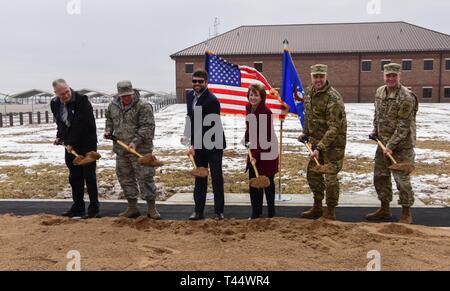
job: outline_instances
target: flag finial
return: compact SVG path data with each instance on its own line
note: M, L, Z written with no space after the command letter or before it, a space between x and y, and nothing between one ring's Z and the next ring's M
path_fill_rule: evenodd
M290 42L286 39L283 41L284 49L288 49L289 43Z

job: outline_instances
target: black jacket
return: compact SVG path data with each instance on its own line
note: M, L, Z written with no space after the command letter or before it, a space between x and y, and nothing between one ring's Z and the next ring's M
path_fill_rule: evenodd
M214 121L210 126L203 125L203 121L207 115L212 114L216 114L220 116L220 104L218 100L215 95L208 90L206 90L197 101L196 107L202 106L202 119L201 123L202 125L201 129L195 127L195 116L193 108L194 95L194 91L190 91L187 95L187 114L190 120L191 126L191 145L194 145L195 139L195 135L201 135L201 150L209 150L213 151L222 150L226 148L226 143L223 126L221 120L219 120L219 124L215 125ZM208 130L215 126L218 126L222 134L223 142L220 146L216 146L211 149L206 149L204 145L203 138ZM211 141L215 142L217 136L213 136ZM196 147L197 151L200 148Z
M95 117L94 118L93 108L86 95L82 95L71 89L72 94L72 98L75 98L74 101L67 104L68 114L68 119L71 123L69 128L62 120L60 112L60 108L64 105L58 97L53 98L50 104L53 115L54 115L57 126L57 138L61 138L65 145L70 145L80 154L84 154L90 151L93 151L97 149L97 137Z

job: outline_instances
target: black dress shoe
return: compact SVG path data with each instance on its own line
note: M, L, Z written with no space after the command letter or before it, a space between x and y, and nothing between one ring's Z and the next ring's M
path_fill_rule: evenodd
M85 216L85 212L84 211L80 212L76 212L72 210L70 210L65 212L61 215L64 217L73 218L79 218L77 217L81 218Z
M91 212L93 213L89 213L81 218L85 219L88 219L101 218L100 214L98 213L100 212Z
M61 214L61 216L66 217L68 217L72 215L72 211L70 210L67 211Z
M218 213L220 214L216 214L215 219L218 220L224 220L225 218L224 214L222 213Z
M202 220L204 219L204 215L203 214L194 212L189 218L189 220L193 221Z

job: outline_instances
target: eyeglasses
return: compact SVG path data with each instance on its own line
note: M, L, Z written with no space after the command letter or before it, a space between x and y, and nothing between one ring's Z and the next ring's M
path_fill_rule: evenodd
M196 79L192 80L192 83L195 84L203 84L206 82L203 80L194 80Z

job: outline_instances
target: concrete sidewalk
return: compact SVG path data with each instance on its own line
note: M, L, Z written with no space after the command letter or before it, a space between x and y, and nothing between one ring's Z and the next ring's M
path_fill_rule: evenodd
M366 195L350 194L340 195L339 207L380 207L380 202L377 197ZM282 195L283 198L288 198L288 201L276 201L276 205L281 206L309 206L313 204L313 199L312 195L296 195L288 194L286 195ZM241 194L225 194L225 201L226 205L246 206L250 205L250 198L248 193ZM191 193L179 193L160 203L165 204L194 205L193 194ZM428 206L416 198L415 207L419 207L426 208L426 207L437 208L433 206ZM213 195L208 193L207 205L213 205ZM400 207L397 201L399 196L394 196L394 200L391 205L393 207ZM277 193L276 198L278 199L279 195Z

